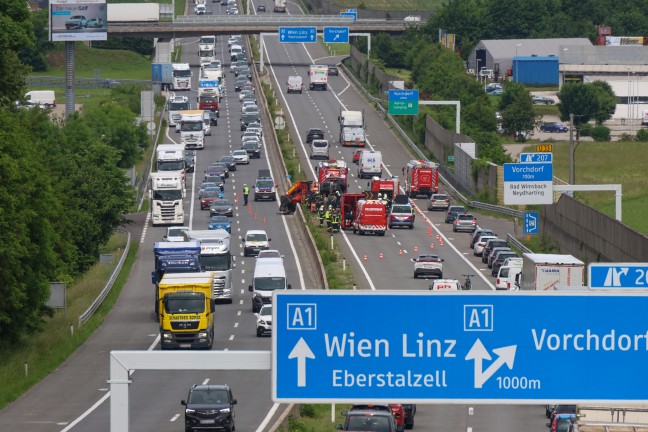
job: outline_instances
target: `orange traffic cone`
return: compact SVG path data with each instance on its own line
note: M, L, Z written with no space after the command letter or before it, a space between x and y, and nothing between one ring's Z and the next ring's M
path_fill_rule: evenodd
M399 255L403 256L401 255L403 255L403 251L401 248L399 251Z
M382 259L380 260L384 259L384 256L382 252L380 252L379 257L379 259Z
M431 250L432 249L434 249L434 245L432 242L430 245Z
M368 260L368 257L366 253L363 258L365 262L366 261Z
M417 253L418 253L419 248L417 247L419 246L415 246L414 248L414 252Z
M266 217L263 217L262 222L264 224L266 224Z
M257 214L258 213L254 212L254 220L257 220Z

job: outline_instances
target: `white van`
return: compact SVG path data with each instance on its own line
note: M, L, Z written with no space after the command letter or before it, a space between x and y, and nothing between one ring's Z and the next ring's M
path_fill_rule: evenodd
M361 179L366 178L370 178L374 176L382 177L382 173L383 166L382 159L382 155L380 151L363 150L360 156L358 167L358 177Z
M291 289L291 285L287 283L286 275L283 263L283 259L279 258L264 258L256 262L252 284L248 288L252 295L252 311L257 314L263 305L272 303L272 293L277 290Z
M316 139L311 142L311 147L310 158L313 159L318 158L322 158L329 161L329 152L330 146L328 141L323 139Z
M238 56L243 52L243 49L241 45L233 44L230 49L231 62L232 61L236 61L238 60Z
M37 91L30 91L25 94L25 98L26 102L29 107L35 107L37 106L44 109L49 108L56 107L55 92L51 90L39 90Z
M204 111L203 114L204 134L207 136L211 136L211 119L210 112L208 111Z
M289 76L287 82L287 92L288 94L293 93L303 93L303 81L301 77L302 76Z
M434 291L459 291L461 288L460 282L455 279L436 279L431 286L430 284L429 290Z
M497 290L517 290L518 288L515 283L517 276L522 273L523 258L519 257L512 257L506 259L498 271L495 286Z

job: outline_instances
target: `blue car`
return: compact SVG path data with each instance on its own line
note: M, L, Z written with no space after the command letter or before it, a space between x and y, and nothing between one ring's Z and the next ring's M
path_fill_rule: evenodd
M544 123L540 125L540 129L542 132L557 133L561 133L568 132L569 129L564 125L560 123L556 122L553 122L549 123Z
M231 221L229 217L223 216L212 216L210 220L207 223L209 230L213 230L222 229L226 231L231 234Z

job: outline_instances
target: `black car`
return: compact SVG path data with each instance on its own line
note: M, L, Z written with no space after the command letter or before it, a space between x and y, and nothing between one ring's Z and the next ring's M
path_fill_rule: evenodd
M220 3L221 6L227 6L228 2L227 0L221 0Z
M324 139L324 132L322 129L318 128L311 128L307 131L306 142L310 144L313 140L318 139Z
M235 82L234 84L234 88L235 92L239 92L241 91L243 86L249 81L246 76L240 76L238 77L237 77Z
M396 424L393 416L391 412L375 411L361 411L350 411L346 413L346 419L344 425L340 424L336 424L336 430L353 431L391 432L396 432Z
M481 228L477 228L473 233L471 237L470 244L470 248L474 248L475 243L476 243L480 236L491 235L495 236L496 235L491 229Z
M237 400L233 397L231 389L228 385L215 385L193 385L189 391L187 399L181 401L181 405L185 406L185 431L190 432L196 430L220 430L228 432L235 430L235 410L233 406L237 404Z
M404 420L405 429L413 429L414 425L414 420L416 412L416 404L402 404L404 410L405 416L405 422Z
M507 258L514 258L518 255L514 252L500 252L495 259L494 259L491 267L492 271L491 273L493 277L497 277L499 270L502 266L504 262Z
M255 142L249 141L251 142L246 142L241 148L247 151L248 155L252 158L260 159L260 148Z
M243 114L241 117L241 131L243 131L247 129L248 124L256 122L260 122L260 118L258 114L254 113L255 114Z
M232 203L228 200L224 199L218 199L214 200L210 207L210 216L215 216L219 215L231 217L233 216L233 207Z
M489 256L492 250L493 249L497 247L508 247L508 244L506 240L504 240L497 238L499 239L492 239L488 241L484 247L482 254L482 262L487 264Z
M185 158L185 169L187 173L193 173L195 169L195 152L193 151L185 151L184 160Z
M329 65L327 74L330 76L337 76L339 75L339 71L337 67L338 66L333 65Z
M210 125L213 126L217 126L218 124L218 114L212 111L208 111L209 113L210 121Z
M236 165L236 161L234 157L230 155L225 155L220 157L219 162L224 163L227 167L229 171L235 171L237 170Z
M257 12L266 12L266 8L265 5L259 5L257 8Z

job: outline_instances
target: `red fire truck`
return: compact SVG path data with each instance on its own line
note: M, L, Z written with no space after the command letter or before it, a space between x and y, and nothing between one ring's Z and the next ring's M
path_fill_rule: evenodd
M438 193L438 174L437 165L433 162L421 160L410 160L405 168L405 192L408 196L413 197L420 195L425 195L429 197L434 193Z
M338 190L343 193L347 190L348 180L348 168L345 161L341 160L332 159L325 161L321 161L316 168L317 182L318 183L317 188L320 193L330 193Z

